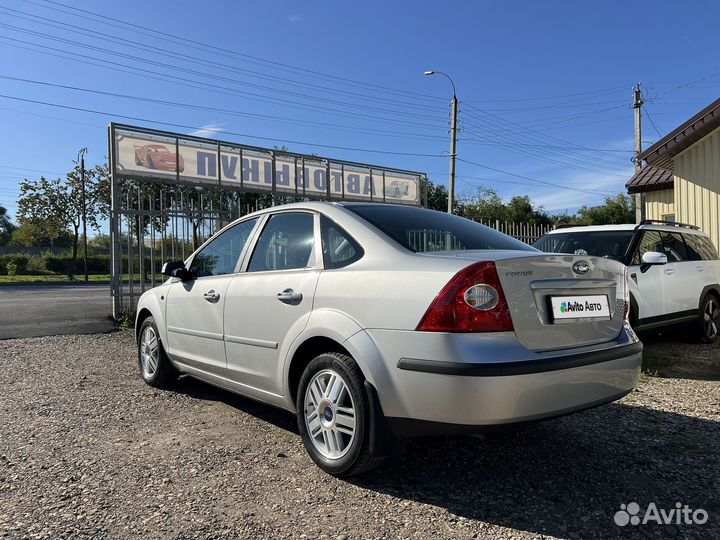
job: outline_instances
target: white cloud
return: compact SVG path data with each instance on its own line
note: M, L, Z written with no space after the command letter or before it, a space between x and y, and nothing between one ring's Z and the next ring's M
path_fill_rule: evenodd
M217 136L217 131L222 129L226 124L222 123L213 123L211 122L192 132L188 135L199 137L211 138Z
M293 14L289 16L288 19L290 23L295 24L301 21L302 21L302 17L300 15L296 14Z

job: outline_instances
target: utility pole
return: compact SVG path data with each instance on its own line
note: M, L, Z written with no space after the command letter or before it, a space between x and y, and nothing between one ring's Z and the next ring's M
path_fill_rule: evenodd
M642 115L641 111L644 103L641 90L641 82L635 86L633 93L634 125L635 151L634 155L635 171L636 175L641 170L642 166L641 158L642 148ZM643 193L638 193L635 195L636 213L636 222L638 223L645 218L645 198Z
M84 279L86 283L89 281L88 268L87 264L88 258L87 224L86 207L86 197L85 174L84 156L87 151L87 148L82 148L78 154L81 170L81 193L82 215L83 236L84 246Z
M448 194L448 213L452 215L455 189L455 181L457 136L458 102L456 88L453 79L446 73L438 71L427 71L423 73L427 76L438 75L442 75L450 81L453 91L453 96L451 104L451 140L450 163L450 174Z
M453 205L455 189L455 178L456 160L457 130L458 108L458 101L454 91L452 103L451 124L451 144L450 177L448 199L448 213L453 214Z

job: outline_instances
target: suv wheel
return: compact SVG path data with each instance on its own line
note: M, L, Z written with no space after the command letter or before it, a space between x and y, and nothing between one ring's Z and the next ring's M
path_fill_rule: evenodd
M305 447L312 460L324 471L335 476L348 476L360 474L378 466L384 458L369 455L369 405L363 384L364 378L360 369L352 358L344 354L332 352L322 354L313 359L302 374L299 385L296 402L298 426Z
M717 338L720 325L720 304L717 299L713 294L707 294L703 300L701 307L699 319L700 333L701 340L705 343L713 343Z

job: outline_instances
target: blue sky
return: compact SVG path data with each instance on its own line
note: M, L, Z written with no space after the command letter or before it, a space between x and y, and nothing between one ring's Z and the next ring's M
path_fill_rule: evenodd
M0 0L0 169L0 202L15 214L18 180L43 175L57 177L70 169L80 147L88 147L89 164L102 161L107 152L107 123L114 120L173 130L162 122L196 127L199 134L261 146L286 145L291 150L424 171L437 183L447 184L450 83L444 77L423 77L425 69L441 70L453 75L461 102L457 192L461 197L475 193L478 186L493 187L505 198L524 193L554 213L601 202L604 196L619 193L632 172L633 122L630 105L633 83L642 81L647 101L643 140L650 144L717 98L720 87L720 64L712 51L720 51L720 3L700 0L682 8L677 2L429 2L294 2L176 1ZM181 104L172 106L148 102L146 98ZM359 151L326 148L321 145L364 149ZM66 107L89 109L107 114L88 113ZM183 42L156 32L184 37Z

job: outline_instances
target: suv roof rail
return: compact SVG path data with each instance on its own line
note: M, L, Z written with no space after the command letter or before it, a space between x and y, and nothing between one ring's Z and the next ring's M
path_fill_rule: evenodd
M671 222L663 220L644 219L635 227L637 228L642 225L654 224L661 225L682 227L691 229L696 230L700 230L700 227L693 225L688 224L679 222Z

